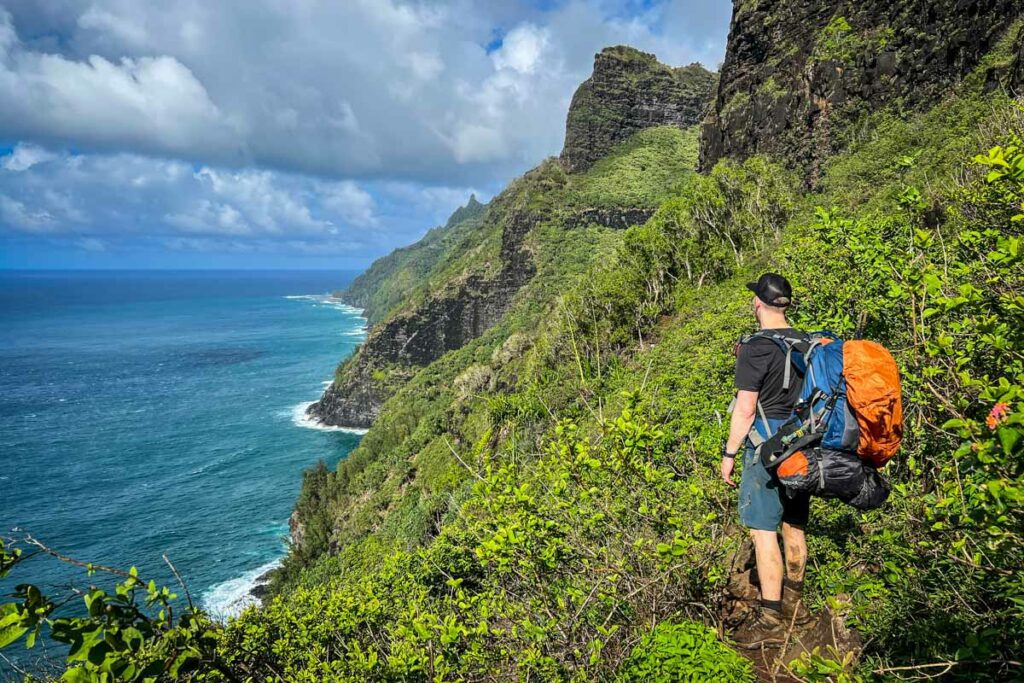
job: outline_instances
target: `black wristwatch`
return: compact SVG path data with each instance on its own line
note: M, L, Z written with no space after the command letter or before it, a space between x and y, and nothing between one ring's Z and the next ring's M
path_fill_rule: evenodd
M727 448L727 444L723 444L722 451L722 458L734 458L738 455L738 450L732 453L728 452Z

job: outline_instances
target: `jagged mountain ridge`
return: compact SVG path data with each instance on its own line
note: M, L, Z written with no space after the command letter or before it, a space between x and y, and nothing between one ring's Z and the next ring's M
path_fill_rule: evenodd
M644 128L666 125L685 128L700 120L708 103L716 75L697 63L682 67L672 68L659 63L655 56L626 46L607 47L596 55L592 76L579 86L572 99L567 116L565 142L560 158L569 171L584 171L610 152L613 147Z
M595 169L594 177L602 177L601 160L618 148L627 149L631 137L640 131L667 126L681 129L698 124L715 76L696 64L675 69L660 64L652 55L621 46L606 49L595 56L594 75L580 87L567 116L566 144L559 164L550 160L513 183L487 206L469 204L442 229L430 232L423 240L379 260L340 297L349 303L366 308L371 327L367 340L338 370L334 381L308 413L325 424L364 428L371 426L384 401L419 368L476 338L503 317L519 291L536 273L535 258L524 242L533 228L543 221L558 220L569 230L594 224L621 230L649 219L657 204L642 195L604 204L609 193L587 191L587 170ZM555 169L579 175L580 193L555 207L540 208L531 197L531 179L543 177ZM671 165L649 164L641 157L637 163L653 178ZM679 178L663 177L655 182L667 185ZM591 197L602 206L592 206L586 201Z

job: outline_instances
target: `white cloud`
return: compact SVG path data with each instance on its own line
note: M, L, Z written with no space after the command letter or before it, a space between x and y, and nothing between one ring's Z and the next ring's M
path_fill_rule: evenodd
M573 91L590 73L594 54L606 45L626 43L650 51L671 65L700 60L712 68L722 56L731 3L690 0L564 0L558 3L385 0L323 1L242 0L155 3L121 0L0 0L0 141L18 145L0 160L0 243L40 233L39 244L102 245L111 259L128 243L202 253L337 255L340 261L359 266L439 224L476 189L480 200L561 147L566 110Z
M531 24L526 23L518 26L508 33L503 42L502 46L492 54L492 59L497 69L511 69L521 73L530 74L534 73L540 64L542 56L549 42L549 31L537 27Z
M17 172L24 171L37 164L52 160L57 156L49 151L36 145L22 143L18 143L14 148L10 154L0 158L0 165L7 170Z
M75 243L77 247L83 250L93 252L102 252L106 251L106 244L101 240L94 238L83 238L76 241Z
M343 217L346 221L361 227L369 227L377 224L377 219L374 213L375 203L371 195L351 181L344 181L324 185L322 189L322 203L325 208Z
M17 41L0 39L4 48L0 53L0 129L12 136L88 142L95 145L187 154L203 149L216 154L235 148L240 142L237 133L210 99L205 89L188 68L172 56L121 58L115 62L98 55L91 55L82 60L69 59L61 55L33 51ZM10 14L0 9L0 36L13 32Z
M148 36L144 28L128 19L124 15L120 16L92 4L78 19L78 26L84 29L93 29L101 33L109 33L118 39L130 44L145 45L147 41Z
M16 230L31 233L41 233L50 232L56 228L56 222L53 216L44 209L29 207L23 203L4 194L0 194L0 218Z
M640 4L628 0L570 1L539 9L526 3L477 3L466 0L432 3L379 0L323 1L235 0L213 3L174 2L154 4L123 0L5 0L10 13L0 9L0 134L49 146L71 146L84 151L123 151L167 156L219 167L257 167L363 180L386 178L445 185L505 181L560 149L566 108L574 88L589 74L594 53L606 45L626 42L657 53L670 64L702 59L712 65L720 59L730 10L728 1L664 0ZM502 37L499 47L487 54L496 34ZM60 36L60 40L38 40L28 36Z
M484 162L503 158L507 153L507 146L500 132L496 128L469 123L457 131L452 141L452 147L455 157L460 163L475 162Z
M64 237L74 248L115 253L125 241L140 240L178 251L237 254L251 248L253 254L345 255L360 265L398 245L413 242L467 200L473 189L402 182L358 183L352 180L330 181L303 175L262 170L235 170L204 166L195 170L181 162L129 154L77 154L45 150L46 163L27 164L19 173L0 173L0 245L5 237L32 234Z

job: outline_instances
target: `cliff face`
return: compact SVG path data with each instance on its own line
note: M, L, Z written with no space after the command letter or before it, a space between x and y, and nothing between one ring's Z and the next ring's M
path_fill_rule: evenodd
M604 48L595 58L593 75L579 87L573 97L567 117L565 143L560 158L566 169L573 172L586 170L618 144L644 128L668 125L685 128L699 122L703 115L716 77L697 63L675 69L659 63L654 56L625 46Z
M516 292L535 274L535 267L523 242L541 215L524 207L515 192L508 192L495 200L498 208L484 219L479 232L484 234L489 224L496 224L500 229L500 247L498 251L496 271L486 259L482 269L470 267L454 274L435 291L427 295L421 303L399 309L373 327L364 343L353 357L340 368L336 378L320 400L309 407L309 413L325 424L367 428L377 416L384 401L419 367L425 366L449 351L457 349L481 334L501 318L512 303Z
M472 195L466 205L456 209L444 225L432 229L420 240L414 244L400 248L377 260L342 292L337 295L347 303L363 309L370 326L380 322L396 307L405 302L435 266L446 258L465 236L476 228L485 213L486 205L480 202Z
M847 145L858 120L889 106L898 112L919 110L938 101L989 52L1021 10L1020 0L912 0L905 2L849 0L735 0L726 54L712 108L702 130L700 169L708 170L722 157L745 158L759 152L779 156L805 172L812 185L817 179L823 159Z
M587 209L562 217L565 198L550 202L566 181L565 167L581 173L572 177L586 179L582 173L639 130L668 125L680 128L695 125L701 117L715 77L697 64L676 69L658 63L654 56L620 46L604 50L596 57L594 75L577 90L569 113L562 166L550 160L524 175L485 207L474 200L455 213L444 228L435 229L416 245L397 250L374 264L340 296L347 302L365 308L372 327L364 344L338 370L334 382L308 412L324 424L368 428L376 418L384 402L419 369L474 340L500 320L513 304L517 293L534 277L537 267L528 236L539 223L557 218L566 231L590 225L621 229L648 219L653 207L612 206Z

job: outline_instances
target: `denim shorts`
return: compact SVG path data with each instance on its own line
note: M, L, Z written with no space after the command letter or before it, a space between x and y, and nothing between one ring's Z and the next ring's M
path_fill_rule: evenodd
M774 475L767 470L748 442L743 455L743 465L739 490L739 517L742 524L750 529L776 531L782 521L792 525L803 527L808 522L810 497L806 494L799 494L791 499Z

